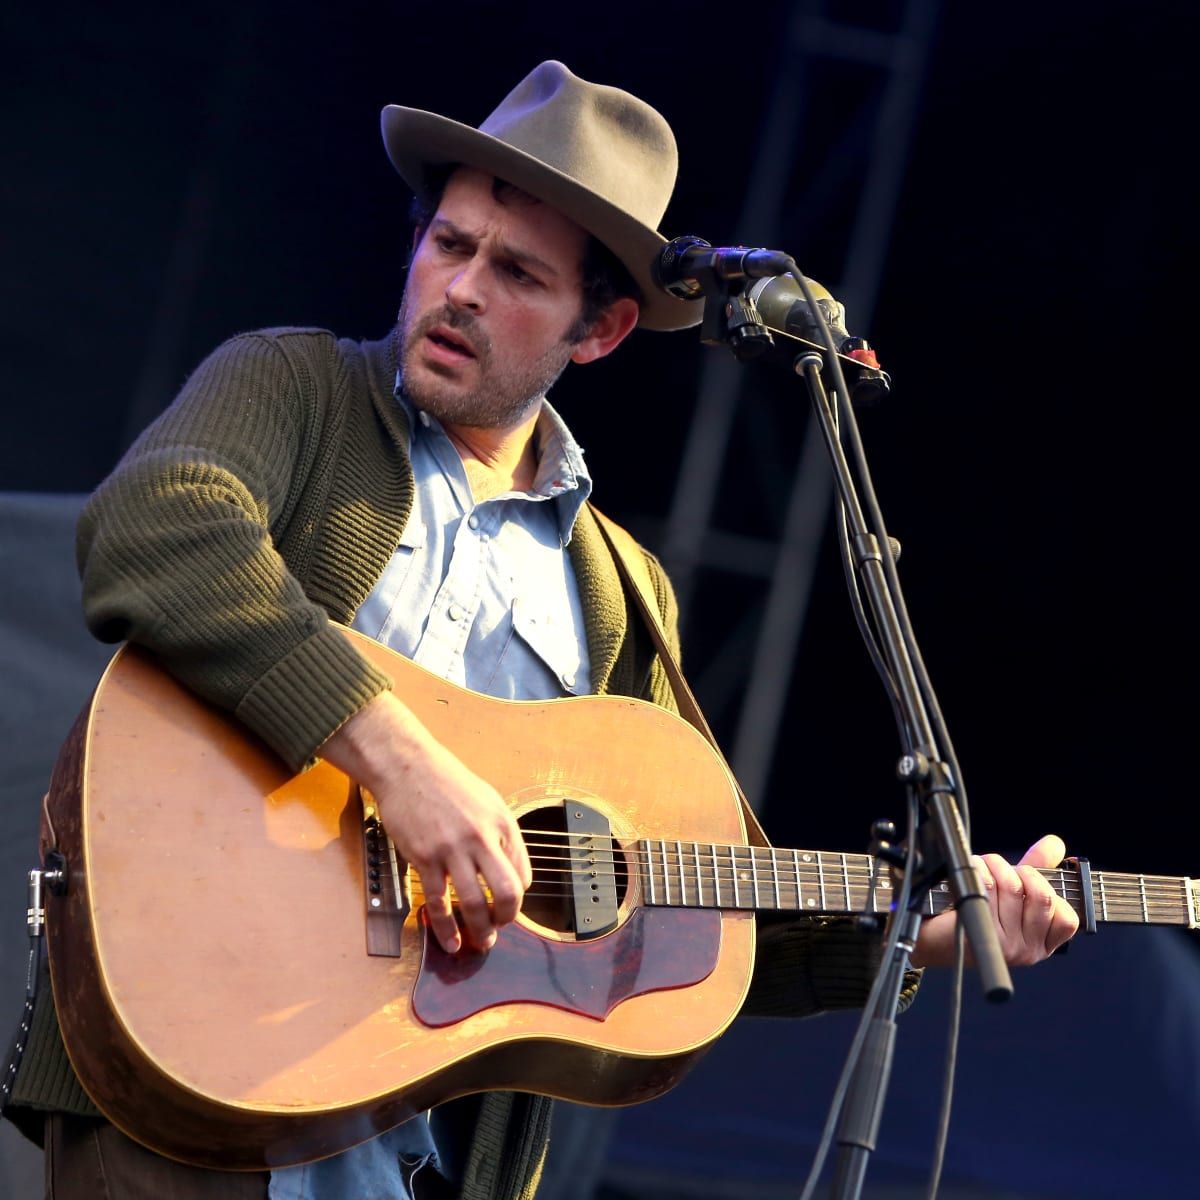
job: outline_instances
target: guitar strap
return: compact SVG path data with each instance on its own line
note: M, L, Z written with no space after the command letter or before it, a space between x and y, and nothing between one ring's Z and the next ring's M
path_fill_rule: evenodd
M649 632L672 689L680 714L701 733L712 746L728 771L739 800L750 844L764 846L771 844L732 771L678 663L667 642L658 608L657 598L643 552L633 536L589 503L589 507L611 552L626 593L631 597Z

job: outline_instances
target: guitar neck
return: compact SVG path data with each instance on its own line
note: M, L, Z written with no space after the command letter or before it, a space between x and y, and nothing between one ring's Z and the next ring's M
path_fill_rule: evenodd
M652 905L821 913L887 912L894 889L888 866L868 855L645 839L635 843L644 903ZM1200 927L1200 882L1189 878L1093 871L1084 863L1066 862L1062 867L1040 870L1053 889L1075 909L1089 926L1094 922ZM927 893L921 909L925 915L935 915L953 906L947 883L941 883Z

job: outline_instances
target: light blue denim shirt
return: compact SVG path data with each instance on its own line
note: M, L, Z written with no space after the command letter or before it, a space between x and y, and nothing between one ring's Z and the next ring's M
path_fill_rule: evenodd
M566 549L578 512L592 490L580 450L558 414L545 401L534 432L539 458L533 488L527 492L509 492L475 503L461 458L437 419L403 402L411 419L410 455L416 484L413 510L397 548L378 583L354 617L352 625L434 673L473 690L506 699L545 699L590 691L590 672L580 597Z
M397 392L410 420L410 454L416 487L413 510L399 544L381 577L351 622L356 628L452 682L501 698L531 700L590 692L590 671L581 603L567 548L578 512L592 489L580 448L557 413L545 401L535 431L539 462L531 491L509 492L476 504L460 456L437 419L416 410ZM418 1117L358 1147L320 1162L273 1171L268 1200L409 1200L413 1175L438 1163L429 1121Z

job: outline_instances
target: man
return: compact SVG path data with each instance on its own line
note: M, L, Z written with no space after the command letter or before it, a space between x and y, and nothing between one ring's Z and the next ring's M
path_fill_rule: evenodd
M377 670L329 622L349 622L453 681L503 697L542 698L589 692L630 693L673 708L670 688L586 501L590 488L580 452L544 395L568 362L588 363L611 353L636 326L666 331L696 324L697 308L655 290L649 267L663 239L656 231L675 181L675 142L662 116L629 94L578 79L559 63L542 63L477 130L428 113L389 106L382 125L390 158L422 203L398 325L389 340L358 345L317 330L277 330L235 337L207 360L94 496L81 519L78 546L88 623L100 638L141 642L195 692L232 712L297 771L321 756L374 794L387 830L421 877L431 932L447 952L488 948L518 912L532 873L521 835L501 796L434 739ZM44 1002L15 1098L47 1117L48 1171L55 1196L269 1196L274 1200L444 1192L475 1198L532 1196L546 1149L549 1101L497 1094L440 1109L317 1165L238 1175L168 1164L100 1121L72 1077ZM862 1003L878 960L878 940L849 921L815 919L764 929L748 1009L796 1015ZM1006 956L1012 963L1042 958L1074 931L1075 916L1031 867L1058 861L1062 844L1046 838L1016 870L992 856L985 861ZM948 960L953 917L926 922L913 963ZM677 644L673 593L655 559L644 557L669 642Z

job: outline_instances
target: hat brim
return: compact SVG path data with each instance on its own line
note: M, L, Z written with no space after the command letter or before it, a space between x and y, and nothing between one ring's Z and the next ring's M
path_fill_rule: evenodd
M698 301L681 300L662 291L653 278L652 265L666 242L662 235L560 171L498 139L469 126L426 111L391 105L384 107L381 120L385 147L395 169L418 195L429 195L432 170L452 163L478 168L523 190L569 217L613 252L625 266L643 293L639 326L650 330L669 331L693 327L702 321L703 305Z

